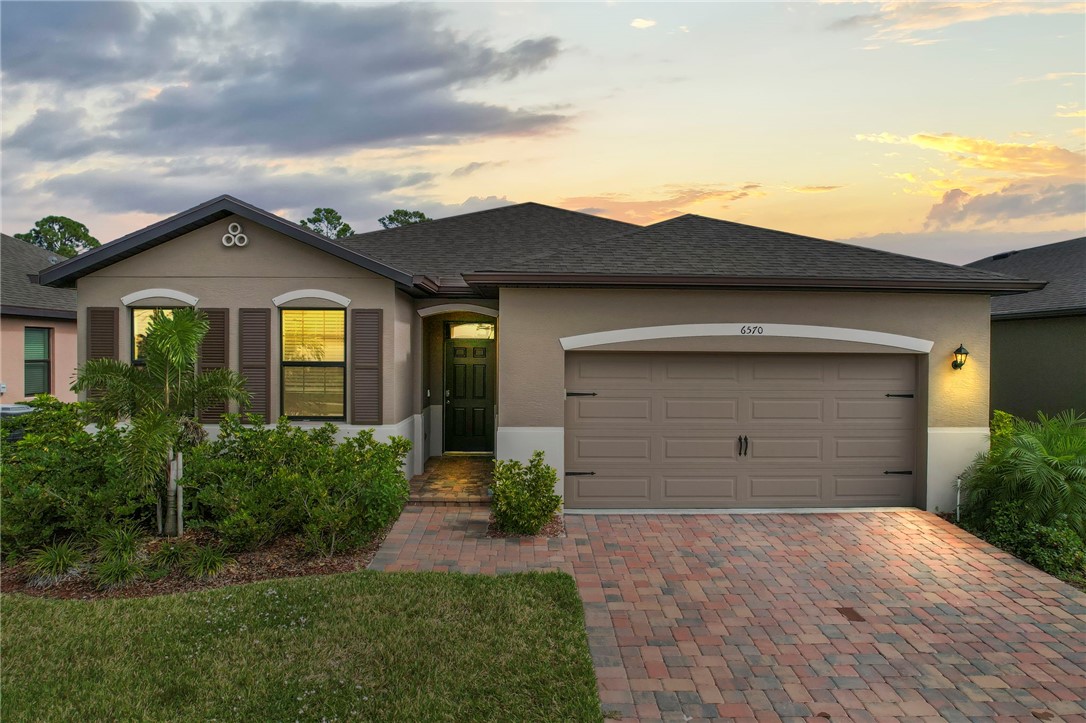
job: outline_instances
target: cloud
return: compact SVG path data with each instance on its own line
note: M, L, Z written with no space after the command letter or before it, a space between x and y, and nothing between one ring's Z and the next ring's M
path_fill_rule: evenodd
M823 193L837 190L844 187L839 185L809 185L805 186L792 187L790 190L801 193Z
M856 14L835 21L828 27L832 30L870 29L874 31L867 39L875 44L872 49L878 48L877 43L884 41L918 45L927 45L937 40L918 38L916 34L937 31L959 24L983 21L993 18L1032 15L1081 14L1083 10L1082 4L1077 2L1020 2L1008 0L993 0L978 2L916 2L912 0L896 0L888 2L881 2L873 12Z
M466 37L442 27L443 15L433 7L414 5L369 6L302 3L262 3L240 6L146 8L118 2L101 6L108 23L93 15L98 3L15 3L14 17L5 2L2 55L5 87L28 83L48 84L63 92L127 82L155 90L117 108L100 130L76 124L63 133L41 121L26 132L25 148L46 146L51 139L73 159L91 146L129 154L169 154L207 148L250 148L269 153L315 153L404 144L441 144L476 136L538 133L559 128L568 120L564 114L464 99L462 90L541 71L562 52L557 37L526 38L507 48L497 48L476 37Z
M468 176L486 167L497 167L505 165L505 161L496 162L490 161L484 162L471 162L452 171L450 176L459 178Z
M1032 247L1065 240L1081 235L1081 230L1075 230L1070 230L1033 231L1025 232L1008 232L988 229L976 231L948 230L941 229L910 233L897 232L849 238L837 239L847 243L956 264L964 264L1007 251Z
M636 29L647 29L655 26L658 23L653 19L636 18L630 23L630 26Z
M1051 72L1035 77L1023 77L1019 78L1014 82L1021 83L1057 80L1086 76L1086 72L1074 71L1065 71L1063 72Z
M89 134L71 131L81 128L87 115L86 110L79 108L60 110L43 108L36 111L31 119L17 128L3 140L3 144L7 150L17 149L26 151L32 159L49 161L88 156L105 148L104 144L94 139Z
M1039 187L1032 184L1011 184L996 192L972 195L960 189L950 189L930 210L924 225L926 230L960 226L968 222L981 224L1025 218L1076 216L1080 219L1086 212L1086 183L1072 183L1060 185L1046 185Z
M1031 175L1081 174L1086 162L1084 154L1043 142L1030 144L1012 143L1000 143L986 139L961 136L950 133L936 134L919 133L904 137L883 132L878 134L863 134L855 136L857 140L881 143L906 144L943 153L950 159L968 168L994 170Z
M637 199L621 194L564 198L559 202L561 206L620 220L641 224L651 223L689 212L688 207L709 202L718 202L723 209L728 203L751 197L765 195L760 184L749 183L736 187L674 187L667 189L668 195L661 198Z

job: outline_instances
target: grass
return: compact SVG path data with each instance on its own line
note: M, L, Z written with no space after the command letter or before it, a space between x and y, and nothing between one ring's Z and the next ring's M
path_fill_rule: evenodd
M3 619L0 717L7 721L134 719L179 720L513 720L602 720L581 605L573 579L564 573L529 573L493 577L452 574L362 572L329 576L272 581L173 596L86 602L4 595L0 602Z

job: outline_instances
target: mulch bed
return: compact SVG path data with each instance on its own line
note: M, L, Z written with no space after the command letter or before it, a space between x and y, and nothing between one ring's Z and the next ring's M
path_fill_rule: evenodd
M486 537L491 538L519 538L523 539L546 538L557 538L566 536L563 514L556 514L549 523L546 524L538 535L520 535L504 532L498 529L496 525L494 516L490 515Z
M306 554L300 539L293 537L282 538L259 550L230 554L234 561L223 572L210 579L192 579L177 569L156 580L138 580L121 588L98 590L88 574L62 581L48 587L31 586L24 564L0 567L0 593L17 592L32 596L68 599L139 598L190 592L273 579L332 574L364 570L377 552L388 530L358 550L329 557ZM188 532L180 539L203 545L214 540L205 532ZM162 543L156 539L147 545L149 550Z

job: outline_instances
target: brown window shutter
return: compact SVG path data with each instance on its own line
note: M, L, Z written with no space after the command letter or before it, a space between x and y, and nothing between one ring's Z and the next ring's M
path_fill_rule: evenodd
M119 359L119 309L115 307L87 307L86 360L105 359ZM100 396L101 391L96 389L87 390L87 399L94 399Z
M350 378L351 424L381 425L381 396L382 384L381 359L382 309L353 309L351 313L351 322L350 326L351 340Z
M245 387L251 396L250 406L246 409L246 413L256 416L262 416L266 423L271 422L270 396L271 373L270 362L271 340L271 309L239 309L239 346L240 372L246 379Z
M201 309L209 324L209 329L202 342L199 351L197 370L199 374L214 369L229 369L228 339L229 309ZM207 423L217 423L223 414L227 411L225 403L217 403L202 410L200 414L200 421Z

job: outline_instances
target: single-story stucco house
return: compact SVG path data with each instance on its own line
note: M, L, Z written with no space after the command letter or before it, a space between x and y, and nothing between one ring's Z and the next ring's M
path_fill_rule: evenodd
M1086 236L1074 239L1022 250L1005 252L971 263L968 267L1049 282L1044 288L1017 295L993 297L991 305L992 336L991 349L991 407L1033 420L1039 411L1049 415L1072 409L1080 413L1086 412Z
M408 472L418 473L429 455L492 451L500 458L526 459L537 448L558 471L567 509L809 508L905 505L952 508L955 477L987 443L990 296L1039 289L1043 283L692 215L642 227L529 202L334 241L230 196L222 196L41 272L42 283L78 289L80 359L108 357L139 361L139 340L151 309L195 304L212 322L200 365L232 367L247 376L254 412L270 422L282 414L304 423L332 420L347 431L374 426L379 435L401 434L415 443ZM953 353L962 344L971 351L963 368L952 368Z
M74 289L52 288L38 284L38 271L59 261L59 257L52 252L8 235L0 235L0 402L5 404L22 402L41 394L51 394L64 401L76 401L76 395L69 390L77 363L76 294Z

